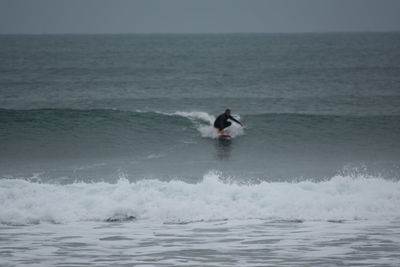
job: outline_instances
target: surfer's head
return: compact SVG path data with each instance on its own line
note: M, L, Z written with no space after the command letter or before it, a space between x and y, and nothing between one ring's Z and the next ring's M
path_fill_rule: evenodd
M226 115L230 115L231 114L231 110L230 109L226 109L225 112Z

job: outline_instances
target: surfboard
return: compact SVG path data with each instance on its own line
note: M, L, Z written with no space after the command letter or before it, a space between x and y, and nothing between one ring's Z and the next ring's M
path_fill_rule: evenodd
M222 138L227 138L228 139L232 137L228 134L220 134L219 137Z

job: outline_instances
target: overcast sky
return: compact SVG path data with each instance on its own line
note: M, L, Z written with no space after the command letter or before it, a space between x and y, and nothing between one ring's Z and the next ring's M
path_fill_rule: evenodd
M17 33L203 33L248 32L299 32L364 31L400 31L400 0L196 0L50 0L0 0L0 34Z

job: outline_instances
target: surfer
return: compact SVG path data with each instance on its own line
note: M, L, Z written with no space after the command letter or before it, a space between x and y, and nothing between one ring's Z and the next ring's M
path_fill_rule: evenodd
M225 112L217 117L214 123L214 127L219 130L218 131L219 135L225 136L225 135L229 136L224 131L224 129L228 127L232 124L228 119L233 121L239 124L243 127L243 125L242 123L231 116L231 111L230 109L226 109Z

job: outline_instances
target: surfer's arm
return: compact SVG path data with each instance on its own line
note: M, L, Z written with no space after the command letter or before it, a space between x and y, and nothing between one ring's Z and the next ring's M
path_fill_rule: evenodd
M242 123L231 116L229 116L229 119L241 125L242 126L244 125Z

